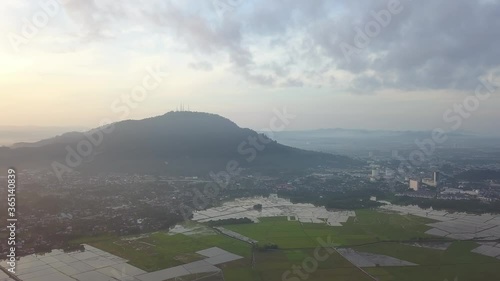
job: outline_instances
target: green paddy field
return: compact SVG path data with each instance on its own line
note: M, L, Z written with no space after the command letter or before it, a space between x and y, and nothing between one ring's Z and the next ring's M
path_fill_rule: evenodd
M244 257L243 259L222 265L225 281L277 281L282 280L297 281L301 280L320 281L326 280L353 281L374 280L372 276L382 281L442 281L446 280L455 281L497 280L495 276L500 276L500 260L469 252L477 245L473 242L454 241L447 250L441 250L418 247L400 243L404 241L438 238L423 233L430 228L425 225L433 220L409 215L403 215L371 210L356 210L356 218L351 218L342 226L333 227L322 224L302 223L295 221L288 221L286 217L262 218L260 223L250 224L228 225L224 227L258 241L261 245L270 243L278 245L279 250L261 251L253 249L251 245L218 233L205 225L189 222L184 227L197 229L194 233L172 235L166 232L158 232L140 236L130 237L103 236L95 237L86 237L73 242L78 243L87 243L106 251L129 260L129 263L147 271L153 271L199 260L203 258L194 252L215 246ZM300 276L292 273L283 278L283 274L314 256L314 250L320 246L319 239L330 242L336 247L348 247L359 251L386 255L418 264L418 266L364 268L365 273L336 252L330 254L327 260L317 263L317 268L310 274Z

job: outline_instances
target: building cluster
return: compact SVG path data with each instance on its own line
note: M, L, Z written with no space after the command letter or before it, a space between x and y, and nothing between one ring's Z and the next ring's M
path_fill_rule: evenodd
M365 194L366 190L376 190L378 194L388 194L400 196L429 199L462 200L477 199L486 202L500 200L500 182L493 180L482 183L468 182L450 180L449 171L439 172L435 164L410 171L393 166L390 161L376 163L371 160L366 166L349 169L316 167L306 171L296 171L270 175L246 172L236 178L232 178L230 184L214 196L196 197L196 190L204 194L206 185L212 183L211 177L122 174L110 174L95 176L84 176L77 173L70 174L60 183L51 173L36 171L19 171L18 197L21 202L19 212L19 248L21 253L30 254L52 248L61 248L76 235L97 235L105 233L128 235L154 231L167 228L185 219L187 215L201 208L210 208L236 198L255 196L267 196L271 193L294 195L316 202L327 198L326 194L345 194L351 191L360 192L370 197L374 195L369 192ZM192 205L195 200L206 205L198 206ZM1 245L0 251L5 253L7 246ZM0 203L0 208L6 209L6 202ZM6 197L5 190L0 190L0 196ZM7 220L5 213L0 215L0 219ZM188 212L183 214L184 206L188 206ZM3 229L0 235L7 235ZM372 200L377 201L375 196Z
M439 172L435 171L433 174L433 178L417 178L409 179L409 189L411 189L415 191L419 191L422 187L423 186L436 187L439 187L438 186L440 182L440 176Z

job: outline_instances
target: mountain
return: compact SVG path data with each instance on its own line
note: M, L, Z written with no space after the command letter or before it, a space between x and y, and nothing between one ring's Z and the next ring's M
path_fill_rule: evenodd
M81 139L83 135L83 133L77 132L69 132L62 134L62 135L47 139L35 142L23 142L15 143L11 146L9 147L13 148L34 147L41 147L47 145L49 145L55 143L70 143L74 141L77 141Z
M80 131L89 130L81 127L60 127L28 126L0 126L0 146L11 146L13 143L21 141L26 142L33 142L42 139L48 138L55 135L59 135L65 132L72 131Z
M241 128L231 121L218 115L198 112L170 112L164 115L142 120L128 120L112 124L109 128L97 128L85 133L72 133L30 144L24 144L9 148L0 148L0 165L9 165L19 168L45 168L52 169L56 166L59 170L69 168L90 174L116 172L187 175L206 175L211 171L215 172L226 170L229 161L236 161L239 167L249 168L258 170L301 169L319 166L344 167L357 164L354 160L346 157L302 150L282 145L252 130Z
M432 139L434 134L432 131L402 131L350 129L333 128L331 129L324 129L300 131L285 131L273 133L273 138L280 143L286 145L303 149L318 151L335 154L340 154L355 157L366 157L371 154L386 157L391 155L393 151L410 151L418 148L416 141L422 141L428 139ZM489 136L475 134L464 131L452 131L446 133L446 141L438 146L441 148L473 147L499 147L497 138Z

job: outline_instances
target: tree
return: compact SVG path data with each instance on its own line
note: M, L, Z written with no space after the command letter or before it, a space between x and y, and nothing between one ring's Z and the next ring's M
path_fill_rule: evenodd
M257 204L253 206L254 211L255 210L262 211L262 204Z

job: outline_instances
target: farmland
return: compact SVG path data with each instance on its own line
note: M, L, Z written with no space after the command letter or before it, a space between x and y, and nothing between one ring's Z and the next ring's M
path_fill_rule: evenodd
M383 240L408 240L418 238L431 238L432 236L423 233L430 228L424 224L432 222L432 220L415 216L384 213L368 210L358 210L355 217L351 218L341 227L332 227L324 224L302 223L295 221L288 221L286 217L266 218L262 218L260 223L255 224L232 225L225 227L261 242L269 242L277 244L283 249L305 248L317 246L317 238L327 239L329 236L336 246L353 245L375 242Z
M84 242L129 260L129 263L147 271L152 271L202 259L194 252L215 246L245 258L221 265L226 280L258 280L262 281L289 280L370 280L374 277L380 280L401 280L405 281L420 280L453 280L457 277L461 280L477 280L478 275L483 280L489 280L500 273L500 260L470 252L478 245L473 242L449 242L448 249L434 249L409 245L406 241L422 241L443 239L424 233L431 228L425 224L434 223L432 219L411 215L403 215L380 210L356 210L356 217L350 217L343 226L331 226L320 223L304 223L284 217L260 218L258 223L237 224L225 225L224 228L258 241L259 246L273 244L279 248L275 250L264 250L216 232L205 224L190 222L182 226L188 231L177 233L158 232L137 237L124 237L106 236L87 238L76 242ZM399 259L415 266L380 266L364 268L365 273L337 252L330 251L326 260L311 262L318 248L327 253L321 245L327 242L338 248L346 248L365 253L377 254ZM315 270L304 271L304 264Z
M368 272L382 280L400 280L404 281L421 280L437 281L458 279L459 280L497 280L495 276L500 275L500 260L469 252L478 245L472 242L454 242L446 251L436 250L409 246L396 243L385 243L369 245L355 248L358 250L368 252L384 254L395 257L414 262L420 266L399 268L396 267L367 269Z
M75 243L86 243L115 255L119 256L128 260L130 264L147 271L153 271L175 266L194 261L200 260L203 258L194 252L216 246L228 251L247 258L250 256L251 250L250 245L245 243L216 233L207 229L202 226L190 225L192 227L200 227L205 231L192 235L177 234L173 235L163 232L158 232L146 235L134 237L101 236L81 239L73 241Z

